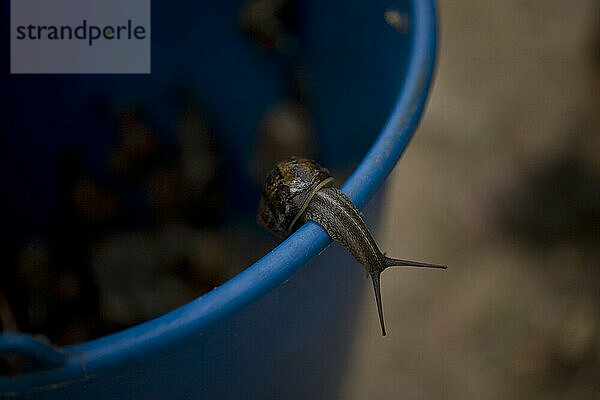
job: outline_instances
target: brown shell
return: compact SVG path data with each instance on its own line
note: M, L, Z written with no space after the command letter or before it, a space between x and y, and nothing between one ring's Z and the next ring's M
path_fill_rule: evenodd
M329 170L310 159L292 157L287 160L280 162L267 174L258 210L257 219L259 225L281 237L286 237L298 227L296 223L292 224L305 204L310 200L310 196L318 185L325 180L331 177Z

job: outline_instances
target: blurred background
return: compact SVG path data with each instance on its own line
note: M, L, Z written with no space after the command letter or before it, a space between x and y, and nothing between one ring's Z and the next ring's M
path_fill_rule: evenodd
M342 399L500 399L504 398L593 399L600 398L600 51L600 4L596 1L440 0L440 54L436 81L420 129L389 180L379 232L380 245L393 256L448 264L448 271L387 270L382 282L388 337L375 336L378 324L371 293L365 296L359 335Z
M446 272L406 269L386 270L382 283L388 337L381 337L370 284L365 280L365 295L341 399L498 399L502 398L593 399L600 397L600 99L600 3L590 0L439 0L440 40L437 76L421 126L385 188L377 238L381 248L394 257L448 264ZM256 226L254 217L264 173L277 161L294 153L326 160L340 178L353 169L342 162L349 158L355 166L388 114L396 92L373 93L370 121L347 118L346 108L363 106L334 90L313 91L320 81L304 74L299 37L305 34L317 49L311 56L335 64L321 38L286 0L233 1L201 17L189 11L188 22L163 26L177 40L218 37L233 44L229 53L220 44L208 39L190 59L185 46L173 48L153 24L153 56L164 64L153 64L152 88L140 77L99 78L82 83L75 77L2 80L2 87L29 94L3 105L2 131L30 133L4 145L3 171L19 170L23 175L5 174L1 207L9 232L3 232L1 254L6 265L0 271L0 321L3 331L36 332L60 346L82 342L158 316L195 298L230 278L279 242ZM319 80L352 91L343 79L368 75L357 94L379 83L367 56L356 55L352 43L339 50L353 61L348 75L336 80L337 73L330 68ZM384 14L384 9L368 10L383 32L405 47L406 22L401 13ZM37 96L56 100L62 111L46 112L40 106L34 122L29 121L29 104ZM52 132L66 122L70 128L56 153L37 123ZM361 135L346 153L337 151L339 139L352 130ZM392 65L378 67L398 80L388 87L399 87L401 77ZM46 181L35 180L46 164L57 170ZM166 49L176 52L182 69L175 74ZM0 373L13 374L20 368L0 363ZM108 82L124 94L115 99L105 87ZM40 202L32 186L53 194ZM339 17L333 5L320 23ZM68 100L55 96L65 89L77 94ZM361 22L341 19L349 32ZM153 3L153 13L171 18L168 7L160 13ZM25 193L19 198L12 195L13 186ZM220 25L212 12L229 23Z

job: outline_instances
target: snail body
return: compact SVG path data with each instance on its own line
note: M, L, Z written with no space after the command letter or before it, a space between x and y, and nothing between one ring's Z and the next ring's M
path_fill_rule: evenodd
M281 237L286 237L307 221L311 220L322 226L333 240L339 243L350 252L357 261L365 267L372 280L381 327L382 335L386 336L380 289L380 275L387 268L393 266L408 266L446 269L446 266L390 258L385 256L379 249L356 207L345 193L333 186L333 179L328 170L314 161L302 158L293 157L279 163L267 175L258 211L257 220L260 225Z

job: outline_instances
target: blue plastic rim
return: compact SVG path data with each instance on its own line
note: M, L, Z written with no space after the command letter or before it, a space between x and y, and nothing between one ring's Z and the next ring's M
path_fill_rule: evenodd
M128 365L137 365L159 353L169 352L179 343L188 343L214 328L220 326L280 286L326 249L331 242L324 229L314 223L308 223L254 264L225 283L195 300L163 316L111 335L77 345L55 350L56 354L52 354L52 348L45 345L40 346L42 358L53 367L40 373L0 378L0 392L23 393L35 394L36 390L49 392L62 387L68 387L71 382L84 382L92 377L101 377ZM412 14L411 19L410 52L406 69L400 72L404 77L393 110L381 132L365 157L341 188L361 210L382 185L406 148L418 125L426 103L435 68L436 52L436 16L433 0L413 0L409 2ZM31 341L29 336L7 335L0 337L0 354L30 354Z

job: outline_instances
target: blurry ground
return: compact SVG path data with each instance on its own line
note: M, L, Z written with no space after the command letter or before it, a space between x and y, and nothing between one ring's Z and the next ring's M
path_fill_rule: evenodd
M382 248L394 257L449 264L448 271L390 270L383 275L383 291L388 337L380 337L373 298L370 288L363 306L361 323L342 399L398 399L600 398L600 175L600 73L599 60L600 4L594 1L439 0L441 44L437 79L423 122L407 152L391 176L379 236Z

